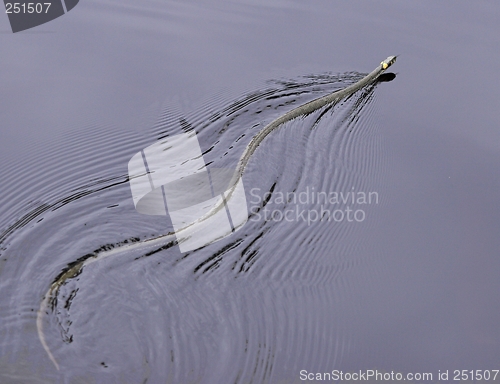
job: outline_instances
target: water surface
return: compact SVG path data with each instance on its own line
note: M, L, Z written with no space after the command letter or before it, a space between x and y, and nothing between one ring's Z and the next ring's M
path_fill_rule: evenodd
M334 3L321 1L305 4L296 1L262 2L86 1L63 17L32 30L10 35L6 17L0 19L2 60L0 104L1 131L0 258L1 319L0 376L2 383L82 382L111 383L280 383L301 382L299 372L364 371L433 372L449 369L499 369L498 294L500 212L497 203L499 188L499 118L494 108L499 97L498 6L489 2L447 4L379 2ZM55 369L37 337L36 312L45 293L58 274L71 262L107 244L154 237L171 230L169 218L139 215L134 208L126 171L129 158L161 137L195 129L208 166L233 167L253 135L275 118L302 103L353 83L391 54L401 54L393 69L397 79L362 90L342 104L287 123L263 142L244 177L248 203L276 213L267 220L254 214L239 232L207 247L182 255L176 246L150 254L133 251L92 264L63 287L56 310L44 318L47 341L61 368ZM282 201L277 197L288 192L313 192L376 193L377 199L365 204L349 201L328 204L327 209L363 209L363 221L279 220L279 212L321 211L321 203L312 200ZM250 192L253 187L257 196L274 192L265 205Z

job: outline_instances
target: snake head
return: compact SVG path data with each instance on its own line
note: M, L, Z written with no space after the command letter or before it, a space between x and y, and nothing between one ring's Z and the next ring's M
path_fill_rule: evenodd
M390 67L396 60L397 56L389 56L388 58L381 62L381 66L384 70Z

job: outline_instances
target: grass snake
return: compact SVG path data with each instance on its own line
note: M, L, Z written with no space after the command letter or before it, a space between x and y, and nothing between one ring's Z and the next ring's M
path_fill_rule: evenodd
M206 220L225 207L222 198L206 214L182 228L175 231L146 240L125 242L119 247L104 247L71 263L56 277L43 298L37 314L37 332L42 345L53 364L59 371L59 365L52 353L46 341L43 326L44 315L49 314L50 305L53 309L57 304L57 296L61 287L66 281L79 275L85 266L94 262L121 252L135 248L167 244L166 248L182 240L183 234L193 230L197 224ZM245 149L239 160L226 193L226 202L231 198L238 182L242 177L249 162L258 147L270 133L283 124L300 116L307 115L327 105L333 105L353 94L364 87L376 81L396 60L396 56L390 56L383 61L371 72L357 82L345 88L313 100L295 108L271 122L255 135Z

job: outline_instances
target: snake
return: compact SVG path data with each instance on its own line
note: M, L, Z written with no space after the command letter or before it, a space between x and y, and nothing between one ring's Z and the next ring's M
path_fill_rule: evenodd
M142 240L135 238L124 242L119 246L105 246L69 264L54 280L43 297L37 315L36 325L39 339L45 351L57 370L61 369L47 343L43 328L44 317L49 314L50 304L54 308L57 304L57 298L60 288L69 280L79 275L86 266L92 263L128 250L139 248L149 249L160 245L163 250L180 242L201 223L208 219L224 208L233 195L238 183L242 178L250 160L259 146L269 134L282 125L298 117L307 115L327 105L332 106L352 95L357 91L373 83L390 67L395 63L397 56L389 56L384 60L371 72L352 85L315 99L297 107L291 110L269 123L251 139L240 158L230 181L228 189L223 197L215 203L211 209L202 216L174 232L170 232L153 238Z

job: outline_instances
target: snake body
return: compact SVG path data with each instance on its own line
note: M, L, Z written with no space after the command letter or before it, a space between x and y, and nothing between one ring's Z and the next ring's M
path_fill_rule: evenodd
M85 266L94 262L127 250L138 248L148 249L161 244L165 248L183 240L183 236L190 235L188 230L192 231L195 226L211 217L224 207L225 202L222 198L206 214L182 228L166 234L142 241L135 239L129 242L124 242L122 246L99 249L73 262L61 273L55 279L44 296L37 314L37 332L42 345L53 364L59 371L59 366L46 341L43 329L43 323L44 315L49 313L49 305L55 306L60 287L68 280L80 274ZM396 56L390 56L383 61L371 72L357 82L347 87L311 101L293 109L271 122L255 135L245 149L239 160L225 196L226 202L231 198L252 156L258 147L270 133L283 124L300 116L307 115L327 105L333 105L353 94L364 87L376 81L396 60Z

